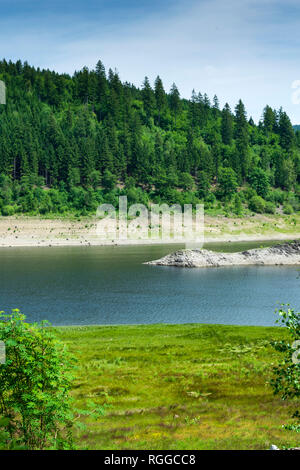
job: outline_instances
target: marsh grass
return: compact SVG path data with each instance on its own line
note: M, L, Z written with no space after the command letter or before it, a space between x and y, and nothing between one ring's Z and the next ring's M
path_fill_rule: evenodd
M271 340L281 339L286 333L283 328L200 325L182 325L116 326L92 327L66 327L58 329L58 334L76 356L79 361L72 393L78 407L84 407L89 399L98 404L107 404L106 416L97 423L89 418L83 418L87 425L84 431L78 431L76 438L78 448L105 449L266 449L273 443L279 446L294 446L299 443L299 434L284 430L281 426L288 421L296 406L295 402L284 402L272 395L272 389L265 383L270 379L271 367L278 359L278 355L269 344Z

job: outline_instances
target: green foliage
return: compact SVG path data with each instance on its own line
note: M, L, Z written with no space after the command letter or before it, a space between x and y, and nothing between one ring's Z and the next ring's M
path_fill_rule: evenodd
M194 185L194 180L190 174L185 172L184 172L180 175L179 180L179 184L184 190L189 191L193 189Z
M240 196L237 194L236 193L234 197L234 201L233 203L234 207L233 210L236 215L241 216L243 211L243 208Z
M275 214L276 210L276 207L274 203L270 201L267 201L265 204L265 212L268 214Z
M280 318L276 323L280 323L287 328L290 340L288 341L280 341L272 343L276 351L280 352L282 356L282 361L273 368L273 377L270 383L275 395L280 395L282 400L293 399L299 402L300 394L300 362L299 358L300 354L300 313L297 313L289 307L285 310L283 305L278 311ZM295 431L300 432L300 410L298 409L292 416L295 420L294 424L286 425L285 428Z
M284 204L283 209L284 214L290 215L294 213L294 210L291 204Z
M249 202L249 209L254 212L258 213L262 213L265 212L266 206L266 204L264 200L261 196L256 195L252 197Z
M219 185L219 191L222 197L227 198L231 198L232 196L236 191L238 186L237 177L235 171L231 168L221 168L219 171L219 177L218 181Z
M8 205L6 205L2 207L1 211L3 216L10 216L14 215L16 211L14 206Z
M103 186L105 190L109 191L113 190L116 184L116 176L112 174L109 170L105 170L103 175L102 182Z
M208 175L204 171L200 171L198 174L198 194L199 198L207 198L208 195L213 193L210 192L210 187L211 187Z
M256 167L250 173L249 178L249 182L252 188L256 191L258 195L264 198L265 198L268 193L269 189L269 179L267 174L263 169Z
M73 362L64 346L58 342L53 333L45 322L39 325L25 323L25 317L17 310L13 310L9 316L0 311L0 340L4 342L6 347L6 362L0 366L0 416L2 416L2 424L5 434L2 433L2 445L13 443L24 446L28 449L63 448L72 448L72 438L73 416L69 394L71 387Z
M116 187L122 188L131 177L134 181L134 186L144 192L145 196L130 193L131 200L158 200L162 202L216 198L228 205L238 186L244 188L249 184L258 196L276 204L290 203L294 210L299 210L300 156L300 133L295 133L286 112L265 107L262 121L257 125L248 117L243 103L240 99L233 114L227 103L221 112L217 96L210 101L209 97L193 90L191 100L181 99L177 86L173 83L170 92L166 94L161 77L157 77L153 87L146 76L141 89L127 82L122 83L117 72L110 70L106 73L103 63L98 60L95 69L84 68L71 76L34 68L20 61L14 63L1 60L0 75L7 85L8 95L7 105L0 108L0 212L4 217L18 213L43 214L72 212L86 214L95 211L96 201L107 202L117 199ZM272 199L270 192L279 191L294 193L294 201ZM252 199L240 191L242 203Z

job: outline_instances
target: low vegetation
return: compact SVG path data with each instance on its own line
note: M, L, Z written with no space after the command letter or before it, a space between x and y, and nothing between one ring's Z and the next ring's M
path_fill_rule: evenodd
M131 326L62 328L58 330L59 336L79 359L79 366L72 393L78 406L83 407L90 398L99 405L107 405L106 415L98 423L84 418L87 425L86 431L76 434L76 445L81 448L104 449L267 449L272 444L289 447L299 444L299 434L282 428L283 424L294 423L291 417L297 408L297 401L290 400L282 401L280 396L274 396L268 383L273 375L272 369L278 362L280 354L270 345L270 341L279 341L287 337L286 331L280 328L203 325L155 325L151 326Z
M55 335L46 322L39 324L31 324L26 322L26 317L17 309L6 315L0 311L0 340L5 344L6 352L6 357L0 368L0 449L27 449L31 450L58 449L74 449L73 430L75 423L81 415L90 415L89 409L77 410L70 395L71 386L75 377L72 374L74 370L74 358L69 353L63 343L58 341ZM96 418L103 413L103 408L90 403L94 408L91 412Z
M285 380L290 377L291 363L291 349L285 346L289 338L289 328L253 327L213 325L167 325L46 328L28 324L16 310L11 316L2 317L1 339L6 341L8 357L7 365L0 365L1 381L1 400L0 441L4 447L106 449L266 449L272 444L288 447L299 445L299 427L295 421L299 407L299 366L292 367L295 373L289 383L291 387L287 390ZM76 357L77 363L71 383L68 370L71 356ZM293 312L289 311L282 319L293 321ZM279 362L283 350L286 355L284 364ZM278 394L274 396L272 386Z
M300 393L300 313L296 313L292 308L285 309L281 308L279 311L280 318L277 322L282 324L287 328L289 335L289 341L285 341L283 340L274 342L275 349L281 353L282 359L280 363L273 368L273 377L271 382L275 395L279 395L284 400L297 398L299 403ZM285 425L285 428L300 433L300 410L299 408L292 414L295 422L291 424Z

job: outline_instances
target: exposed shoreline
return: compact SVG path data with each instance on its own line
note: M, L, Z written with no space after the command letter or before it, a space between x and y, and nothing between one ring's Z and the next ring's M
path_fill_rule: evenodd
M102 240L96 233L97 222L96 218L67 219L63 218L51 219L43 219L36 217L23 217L0 217L0 248L11 247L68 246L98 246L131 245L153 245L162 244L161 240L148 239L144 240L132 239L124 240L112 239ZM260 241L279 241L300 239L300 219L299 215L284 217L261 216L238 218L213 217L205 216L205 243L210 243ZM172 239L167 242L172 245Z
M300 265L300 240L288 243L280 244L265 248L255 249L234 253L219 253L204 249L184 250L179 250L158 260L147 262L144 264L163 266L172 266L188 268L214 267L227 266L258 265Z

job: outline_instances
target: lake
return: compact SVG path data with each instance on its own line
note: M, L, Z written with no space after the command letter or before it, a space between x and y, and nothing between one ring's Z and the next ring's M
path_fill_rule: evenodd
M20 308L30 321L49 320L53 325L120 324L183 323L208 323L250 325L273 325L276 318L274 310L279 303L289 303L296 308L300 309L300 268L295 266L280 267L252 266L192 269L143 265L143 262L156 259L181 247L162 245L150 246L86 247L18 248L0 248L0 309L7 311L13 308ZM211 244L204 247L218 251L238 251L268 244L269 243L241 243Z

